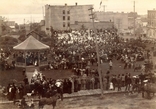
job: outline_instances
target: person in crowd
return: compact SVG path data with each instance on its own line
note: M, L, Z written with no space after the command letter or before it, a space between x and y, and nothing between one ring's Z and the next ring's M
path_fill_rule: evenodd
M120 74L119 74L117 78L117 81L118 91L121 91L121 88L122 82Z
M22 72L24 76L26 73L26 69L24 67Z
M100 83L99 76L97 75L95 75L95 89L99 89L100 87Z
M78 82L77 78L78 77L74 78L74 92L77 92L78 90Z
M67 79L67 85L68 83L67 87L68 93L71 94L72 92L72 84L71 80Z
M17 90L14 84L13 82L13 84L9 84L7 88L8 90L8 99L11 100L15 100L16 98L16 90Z
M86 90L90 90L91 88L91 82L90 77L87 77L86 80Z
M103 78L103 84L104 90L108 90L107 87L107 80L105 76Z
M18 89L19 99L22 99L24 94L24 86L21 84L19 85L17 91Z
M78 90L79 92L82 88L81 87L82 81L81 83L81 78L79 77L77 77L78 86Z
M116 75L113 75L112 80L111 78L111 82L113 86L113 90L115 90L116 84L117 82Z
M132 82L130 74L129 74L127 78L126 83L125 91L130 91L130 89Z
M87 76L84 74L81 79L81 86L82 90L86 90L86 81L87 77L86 79Z
M109 69L111 70L113 66L113 63L111 59L110 58L109 65Z
M143 80L145 80L145 76L142 72L139 76L139 78L141 82L141 84L143 84Z
M110 78L110 71L108 70L105 77L107 81L106 82L106 90L110 89L109 88Z
M110 84L109 89L112 90L114 89L113 84L111 81Z
M23 80L24 84L27 85L29 84L28 78L25 74L25 76Z
M123 74L121 75L122 87L126 86L125 85L125 75Z
M91 83L91 89L95 89L95 78L92 74L90 81Z

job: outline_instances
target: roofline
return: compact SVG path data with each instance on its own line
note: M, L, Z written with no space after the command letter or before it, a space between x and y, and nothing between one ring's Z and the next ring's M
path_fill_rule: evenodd
M78 7L78 6L93 6L93 4L91 4L89 5L88 3L87 5L49 5L50 7L64 7L67 6L67 7L72 7L75 6L75 7ZM45 5L45 6L47 6ZM48 4L47 4L48 5Z

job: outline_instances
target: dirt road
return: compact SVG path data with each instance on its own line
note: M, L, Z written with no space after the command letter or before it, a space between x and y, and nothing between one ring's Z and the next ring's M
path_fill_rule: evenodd
M89 97L83 97L77 98L67 99L62 102L58 102L56 109L156 109L156 97L150 100L146 99L143 99L139 93L139 95L133 94L135 95L121 94L110 94L112 95L107 95L103 98L97 97L99 96Z
M156 109L156 96L151 99L152 100L144 99L141 96L141 94L137 95L137 94L132 95L124 94L107 94L109 95L105 95L104 98L100 98L99 96L85 96L81 97L64 99L64 101L60 101L60 99L57 103L57 105L55 109ZM16 105L10 104L0 104L0 109L17 109L17 103ZM44 109L51 109L52 107L53 106L47 105L45 105ZM35 109L38 109L38 103L35 103Z

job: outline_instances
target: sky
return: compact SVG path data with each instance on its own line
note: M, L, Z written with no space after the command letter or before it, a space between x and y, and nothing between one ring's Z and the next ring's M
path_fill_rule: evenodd
M129 12L133 11L133 8L134 0L4 0L0 0L0 16L4 16L8 18L8 20L16 20L17 23L22 22L23 22L23 19L26 19L26 22L36 22L42 19L43 19L43 11L44 7L46 4L55 5L64 5L66 2L67 4L68 5L75 5L76 1L78 4L79 5L83 5L90 4L94 6L95 11L102 11L104 10L103 5L107 5L105 7L105 11L122 12ZM156 10L156 0L135 0L135 7L136 12L141 15L147 14L147 10L151 10L155 8ZM102 5L100 9L100 2L102 1Z

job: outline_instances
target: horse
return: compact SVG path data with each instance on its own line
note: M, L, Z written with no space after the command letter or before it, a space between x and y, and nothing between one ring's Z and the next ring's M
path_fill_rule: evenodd
M49 98L44 98L40 99L38 105L39 105L39 109L44 109L42 108L46 105L52 105L53 107L53 109L56 107L56 104L58 97L61 95L57 93L56 94L52 96Z
M34 95L38 95L40 99L40 97L44 95L43 94L44 89L43 91L43 85L39 82L41 81L36 81L32 84L30 84L30 92L32 96Z

